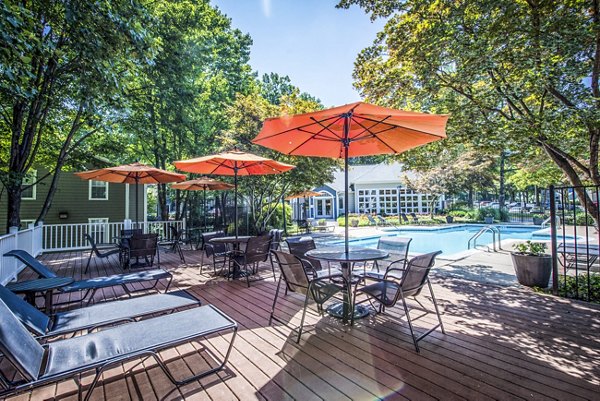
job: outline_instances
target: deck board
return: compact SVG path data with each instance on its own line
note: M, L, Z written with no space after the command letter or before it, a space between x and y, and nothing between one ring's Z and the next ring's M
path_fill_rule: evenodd
M382 315L371 315L350 327L329 316L320 317L313 309L307 316L307 326L299 345L294 341L302 310L303 298L295 294L279 297L275 314L289 325L275 322L270 327L268 319L277 283L271 278L252 283L249 289L243 280L231 281L212 276L212 267L199 274L200 252L185 250L186 265L173 253L161 253L161 266L174 274L172 289L188 289L205 304L214 304L238 322L239 330L226 370L178 388L173 386L153 360L130 361L106 371L92 398L96 400L128 399L135 400L333 400L353 399L428 400L547 399L594 400L600 392L600 306L539 294L527 289L502 287L453 278L433 275L434 290L442 312L446 334L437 331L420 342L421 354L416 354L401 308L392 308ZM70 276L77 279L119 273L114 260L92 258L88 274L84 273L88 252L63 252L43 255L39 258L61 276ZM183 375L214 363L199 343L189 343L160 353L177 373ZM9 398L11 400L76 399L78 390L73 380L67 380ZM226 350L228 336L215 335L204 341L219 357ZM115 287L96 292L95 301L126 297L121 288ZM433 314L416 321L417 330L422 330L437 322ZM78 300L80 295L73 293L56 296L55 301ZM30 271L25 270L19 275L20 280L35 278ZM147 284L135 284L134 289L149 293ZM90 383L92 375L85 375L82 382ZM265 278L271 270L265 266Z

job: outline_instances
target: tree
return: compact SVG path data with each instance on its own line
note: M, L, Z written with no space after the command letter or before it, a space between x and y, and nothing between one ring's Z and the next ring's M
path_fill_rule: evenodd
M23 177L32 166L41 164L54 174L48 198L41 214L48 208L58 181L59 174L72 152L90 136L102 130L117 117L113 107L122 82L127 79L134 60L142 55L147 56L149 51L144 28L147 24L148 16L141 3L119 0L110 2L35 1L24 2L11 0L0 3L0 36L2 43L0 54L0 119L1 147L0 179L6 190L8 207L7 226L19 226L20 203ZM45 153L45 157L37 157Z
M292 114L303 113L316 110L323 107L320 103L310 100L310 96L300 95L300 90L294 89L291 95L281 97L278 105L272 104L258 93L238 96L235 103L229 108L231 130L223 133L219 139L223 145L223 149L232 149L233 147L296 166L296 168L283 174L263 176L248 176L238 181L239 193L245 197L250 209L251 224L253 232L264 232L273 215L278 209L278 205L284 194L300 192L323 184L333 179L332 173L337 164L333 159L295 156L287 156L280 153L251 143L252 139L258 134L265 119L285 114Z
M588 183L600 186L600 176L598 167L600 94L600 2L586 0L554 1L473 0L468 1L408 0L400 2L385 0L342 0L338 6L346 8L355 3L362 7L374 18L389 17L387 24L372 46L362 51L355 64L356 85L369 100L393 106L452 113L448 131L452 139L449 143L468 143L489 149L520 150L523 158L537 149L542 150L575 187ZM588 211L597 219L597 206L582 188L576 188L579 199L587 198Z

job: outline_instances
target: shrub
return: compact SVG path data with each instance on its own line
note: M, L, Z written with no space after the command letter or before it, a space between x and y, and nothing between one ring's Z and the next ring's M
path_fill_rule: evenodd
M459 209L455 209L457 210L452 210L448 212L449 217L450 216L457 217L465 217L468 215L468 211L467 210Z
M558 286L559 296L569 298L580 299L596 303L600 303L600 275L594 274L582 274L577 276L569 276L559 275ZM553 289L543 289L544 292L550 293ZM588 285L588 279L589 281L589 288ZM589 291L589 298L588 295L588 289Z

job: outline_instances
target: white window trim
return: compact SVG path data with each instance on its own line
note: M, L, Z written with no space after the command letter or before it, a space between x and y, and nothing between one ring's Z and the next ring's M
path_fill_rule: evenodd
M94 180L90 180L89 182L88 189L88 200L108 200L109 198L109 183L107 182L98 181ZM95 182L101 182L105 184L106 191L105 192L106 195L105 198L93 198L92 195L92 184Z
M31 187L32 189L32 195L31 197L27 197L21 196L22 201L23 200L36 200L37 196L37 184L35 184ZM37 180L37 170L32 170L27 174L31 177L33 177L34 184Z

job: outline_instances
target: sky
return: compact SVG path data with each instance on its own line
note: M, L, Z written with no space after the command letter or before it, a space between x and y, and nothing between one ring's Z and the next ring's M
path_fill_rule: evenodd
M211 0L211 4L215 5L232 20L232 26L251 36L253 41L251 49L250 64L260 77L265 73L274 72L283 76L289 76L293 85L318 98L327 107L340 105L360 100L360 95L353 87L352 71L356 57L361 50L372 44L377 32L383 29L384 21L380 20L372 23L368 15L361 9L355 6L348 10L335 8L337 0Z

